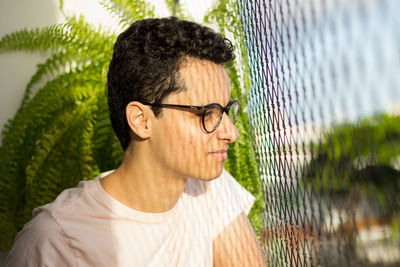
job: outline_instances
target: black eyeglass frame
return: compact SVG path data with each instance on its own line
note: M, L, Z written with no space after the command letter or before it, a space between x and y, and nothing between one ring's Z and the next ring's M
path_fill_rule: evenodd
M225 112L229 118L229 112L231 107L234 103L238 103L238 112L241 104L239 100L231 100L226 107L221 106L219 103L214 103L208 104L204 106L178 105L180 104L157 104L147 103L141 102L142 104L154 107L169 108L178 108L185 109L189 111L191 111L198 112L201 117L203 129L208 133L212 133L213 132L217 129L221 122L223 113ZM216 125L213 130L209 131L206 129L205 124L205 113L206 115L208 109L214 108L217 107L221 110L222 110L221 115ZM237 115L235 119L232 123L235 124L237 120Z

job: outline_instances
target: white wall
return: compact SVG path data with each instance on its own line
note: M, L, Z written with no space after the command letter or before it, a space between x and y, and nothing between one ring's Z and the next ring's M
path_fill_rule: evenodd
M24 52L9 52L0 54L0 129L3 129L4 122L13 117L21 102L26 86L36 69L36 64L44 60L45 56L44 54ZM60 15L58 11L58 2L55 0L38 0L34 1L28 0L2 0L0 3L0 38L4 35L24 28L25 27L30 28L47 26L58 22Z

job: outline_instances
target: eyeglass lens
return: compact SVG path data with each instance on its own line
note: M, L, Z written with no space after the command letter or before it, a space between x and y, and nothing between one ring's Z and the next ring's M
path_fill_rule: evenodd
M203 122L205 129L207 132L211 132L215 130L219 125L221 121L223 113L223 111L220 106L216 105L208 108L206 112L203 116ZM236 122L239 109L239 103L235 102L233 102L229 110L228 115L233 124L234 123Z
M239 110L239 108L240 104L237 102L233 102L228 113L229 118L230 118L234 125L236 122Z

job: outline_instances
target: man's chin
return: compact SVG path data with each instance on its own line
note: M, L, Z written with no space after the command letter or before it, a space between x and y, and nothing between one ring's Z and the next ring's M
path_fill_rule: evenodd
M220 177L223 171L223 166L222 168L216 169L207 173L199 173L201 174L194 178L196 178L200 180L206 181L210 181Z

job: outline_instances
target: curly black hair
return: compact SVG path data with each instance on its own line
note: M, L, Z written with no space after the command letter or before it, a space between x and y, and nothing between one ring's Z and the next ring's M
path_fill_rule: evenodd
M187 57L192 57L211 61L217 64L221 64L231 61L234 57L232 43L211 29L189 21L181 20L175 17L156 19L147 19L136 21L125 31L119 35L114 46L113 56L110 63L107 77L108 97L108 102L112 126L124 150L128 147L130 140L130 130L126 118L125 110L130 101L135 101L160 104L170 94L184 89L183 83L179 81L178 73L181 62ZM157 118L161 112L160 108L152 107L153 112Z

